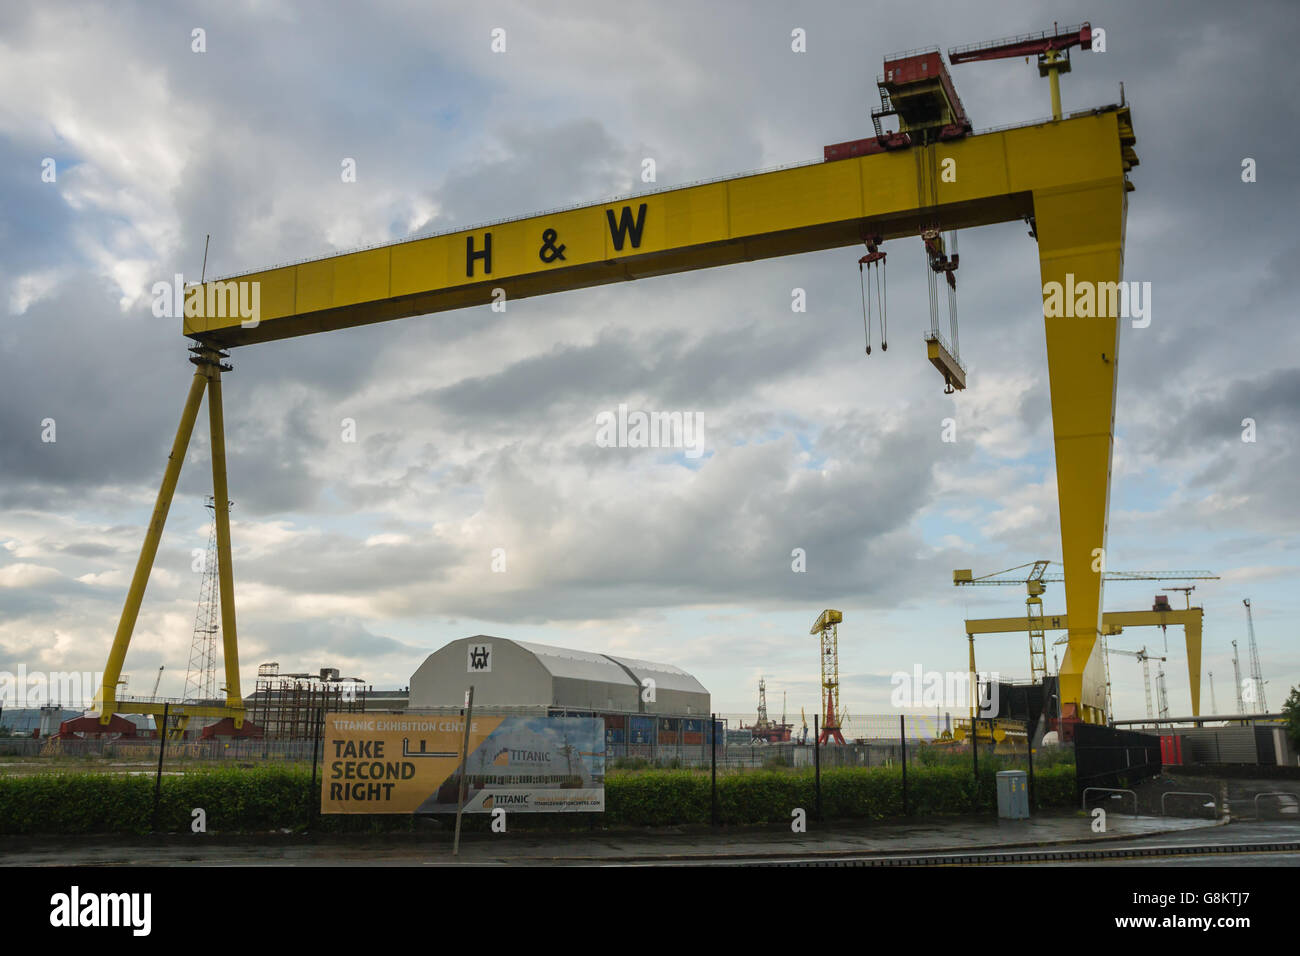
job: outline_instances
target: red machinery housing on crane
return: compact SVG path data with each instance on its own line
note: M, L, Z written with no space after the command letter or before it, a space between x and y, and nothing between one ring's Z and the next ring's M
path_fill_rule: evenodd
M826 161L838 160L967 136L973 130L938 47L888 56L884 62L884 73L876 79L882 105L871 113L875 136L826 146L823 153ZM886 133L880 119L891 114L899 118L899 130Z
M959 139L973 134L972 123L957 93L947 65L937 47L889 55L877 80L881 106L871 112L874 136L825 146L823 159L828 162ZM932 152L928 168L918 163L918 195L929 198L933 219L920 228L927 260L931 326L925 336L928 358L944 378L946 394L965 388L965 368L960 359L956 299L956 273L960 263L955 231L945 237L938 216L940 175ZM1049 78L1054 120L1062 119L1058 74L1070 71L1069 49L1093 49L1093 30L1088 22L1075 26L1030 34L950 48L948 55L951 64L1036 55L1040 74ZM867 356L872 352L872 312L879 314L881 351L887 350L887 316L884 275L886 254L881 248L882 236L863 234L867 252L859 261ZM940 275L947 288L949 327L947 339L939 332L937 281ZM886 131L881 120L890 115L898 118L898 130ZM868 277L875 275L874 291Z
M824 146L825 161L843 159L969 136L974 131L938 47L893 54L884 58L884 72L876 79L882 105L871 113L875 136ZM1049 77L1054 119L1061 119L1059 73L1070 72L1069 50L1074 47L1091 50L1093 35L1089 22L1073 26L950 48L947 56L951 64L1033 56L1037 56L1040 76ZM899 121L898 131L885 131L880 120L893 114Z

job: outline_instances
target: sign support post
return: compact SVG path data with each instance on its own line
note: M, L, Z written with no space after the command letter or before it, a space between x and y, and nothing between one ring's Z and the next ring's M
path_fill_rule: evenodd
M458 857L462 815L465 801L468 772L468 752L474 688L472 684L466 693L465 724L462 752L462 770L458 798L453 849L453 856Z

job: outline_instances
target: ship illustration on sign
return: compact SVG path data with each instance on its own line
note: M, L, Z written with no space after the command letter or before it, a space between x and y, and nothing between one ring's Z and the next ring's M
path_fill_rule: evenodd
M593 720L580 718L542 719L511 720L496 730L471 753L466 764L456 769L421 806L417 812L428 812L455 808L460 798L461 777L465 774L465 805L485 809L496 807L530 808L534 800L523 798L540 790L560 797L562 791L588 791L600 788L603 782L603 751L599 749L599 740L585 741L586 728L562 726L556 724L596 724ZM590 747L575 744L577 739Z

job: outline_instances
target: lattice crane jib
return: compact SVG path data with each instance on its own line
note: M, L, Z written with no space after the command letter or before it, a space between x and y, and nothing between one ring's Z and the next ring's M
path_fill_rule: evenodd
M1253 624L1252 605L1250 599L1244 599L1243 604L1246 610L1248 627L1248 646L1251 678L1254 694L1254 705L1256 713L1269 713L1265 691L1265 684Z

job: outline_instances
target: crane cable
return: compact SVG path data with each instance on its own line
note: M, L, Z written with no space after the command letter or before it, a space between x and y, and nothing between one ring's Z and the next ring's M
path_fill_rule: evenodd
M877 239L867 245L872 254L859 261L860 277L860 290L862 299L866 340L866 354L871 355L871 339L872 297L865 281L864 263L867 271L874 271L876 284L875 294L876 308L880 316L881 338L881 351L887 351L887 313L886 309L887 277L883 275L885 262L885 254L878 251Z
M953 357L959 360L960 353L959 349L956 293L955 284L948 284L948 297L951 343ZM956 230L949 232L951 246L950 254L955 261L958 254Z
M932 252L938 252L946 266L949 261L957 262L957 230L949 230L946 244L938 220L938 190L939 174L936 144L930 142L917 155L918 195L930 198L931 230L934 234L935 250L931 249L928 243L923 242L926 259L927 282L930 302L931 334L939 339L937 279ZM951 355L956 359L960 357L956 300L955 277L952 271L945 269L945 279L947 290Z
M864 326L866 338L866 354L871 355L871 349L870 317L865 288L865 281L863 269L863 264L859 261L860 277L860 287L862 295L862 299L864 320Z
M887 279L884 273L885 260L881 259L876 272L877 286L877 295L880 314L882 346L882 351L887 350L887 318L885 293L887 292Z

